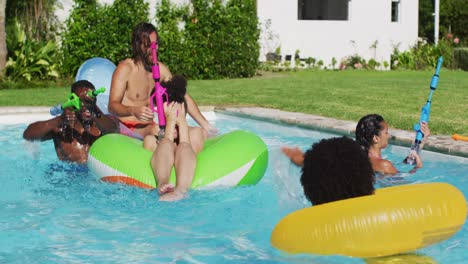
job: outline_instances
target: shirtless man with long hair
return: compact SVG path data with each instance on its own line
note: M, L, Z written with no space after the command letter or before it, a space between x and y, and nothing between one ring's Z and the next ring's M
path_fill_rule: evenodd
M143 136L150 135L157 135L159 130L158 125L153 122L154 114L149 105L149 100L152 90L155 86L151 68L153 64L152 57L151 43L154 42L158 43L159 39L156 29L152 24L143 22L137 25L133 31L132 36L132 58L128 58L120 62L115 71L112 80L108 107L110 112L119 117L120 121L129 128ZM187 93L184 98L187 103L189 115L206 131L206 134L216 134L217 130L203 116L194 100ZM158 62L160 70L160 82L169 81L173 76L165 64Z

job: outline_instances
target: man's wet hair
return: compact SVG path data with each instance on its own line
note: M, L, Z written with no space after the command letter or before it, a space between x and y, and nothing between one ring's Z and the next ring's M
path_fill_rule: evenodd
M361 118L358 123L356 127L355 134L356 140L361 146L364 150L368 151L370 147L373 143L373 137L378 136L380 132L383 128L382 122L385 121L381 115L375 114L370 114Z
M303 187L305 196L313 205L317 205L330 202L361 196L370 195L374 193L374 173L370 161L366 152L362 149L358 143L351 139L346 137L323 139L319 142L312 145L310 149L306 151L304 159L304 164L300 181Z
M71 87L71 92L76 93L79 88L87 88L93 90L95 90L95 86L90 82L86 80L81 80L74 82Z
M132 58L134 61L136 63L145 61L146 51L142 50L141 46L149 47L151 43L150 42L150 33L155 32L157 36L157 40L159 41L159 35L154 25L150 23L144 22L140 22L134 29L132 33Z

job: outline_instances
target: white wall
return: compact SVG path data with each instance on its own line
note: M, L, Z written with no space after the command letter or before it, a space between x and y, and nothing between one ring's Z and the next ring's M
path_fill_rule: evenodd
M298 0L257 0L258 6L258 15L260 22L264 23L267 19L271 19L273 35L277 35L281 46L282 55L294 55L295 51L299 49L301 57L313 57L324 61L325 65L329 65L333 56L339 61L344 57L357 54L366 59L374 58L380 62L385 61L390 62L390 56L394 46L399 44L400 50L406 50L417 41L418 33L418 0L400 0L400 21L396 23L391 23L391 0L349 0L349 21L302 20L298 20ZM264 60L266 52L274 52L274 49L267 50L272 44L265 43L265 36L262 36L262 48L260 60ZM375 41L378 41L376 50L370 48Z

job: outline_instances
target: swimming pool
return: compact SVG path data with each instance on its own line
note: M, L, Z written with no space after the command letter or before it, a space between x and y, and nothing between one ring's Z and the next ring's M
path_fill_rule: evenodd
M263 138L270 151L269 166L262 181L254 186L191 191L188 199L175 203L158 203L156 192L115 184L108 184L97 181L80 168L64 165L57 161L52 142L34 143L25 142L21 137L26 124L0 125L1 162L2 166L0 194L0 263L221 263L363 263L371 261L338 256L325 256L287 255L272 248L269 241L271 232L276 223L286 214L308 205L303 197L299 182L299 169L293 166L278 150L284 145L296 145L304 150L322 138L336 135L301 128L217 113L210 117L222 133L238 129L253 131ZM458 187L468 198L468 185L466 175L468 168L468 159L423 151L424 167L414 175L378 182L379 187L401 182L448 182ZM463 263L468 257L468 227L466 222L462 230L447 241L428 247L417 252L423 258L439 263ZM391 146L383 152L392 161L402 160L408 148Z

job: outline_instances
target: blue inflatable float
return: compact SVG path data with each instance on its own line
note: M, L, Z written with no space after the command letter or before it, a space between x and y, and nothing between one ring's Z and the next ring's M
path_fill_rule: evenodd
M76 76L75 81L83 80L87 80L93 84L97 90L102 87L106 89L104 93L98 95L97 100L97 104L102 111L106 114L108 114L108 106L109 94L111 86L113 72L115 71L116 67L114 63L107 59L98 57L86 60L79 68Z

